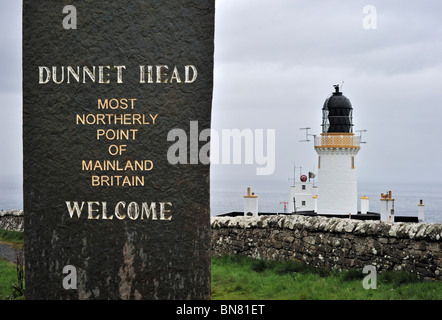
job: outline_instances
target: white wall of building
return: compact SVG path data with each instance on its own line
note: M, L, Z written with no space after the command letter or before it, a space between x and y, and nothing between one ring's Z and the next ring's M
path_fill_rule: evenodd
M424 212L424 205L422 200L420 200L420 204L418 206L418 220L419 222L423 222L425 221Z
M364 195L361 199L361 214L367 214L369 210L369 198L365 196Z
M316 150L319 156L318 179L318 214L340 214L345 215L358 213L357 177L356 162L356 155L359 149L353 148L320 148Z
M303 211L313 211L315 207L313 196L317 195L317 190L318 188L314 186L312 182L295 182L295 186L290 186L289 189L288 205L287 208L289 213L294 212L294 206L296 202L296 212Z

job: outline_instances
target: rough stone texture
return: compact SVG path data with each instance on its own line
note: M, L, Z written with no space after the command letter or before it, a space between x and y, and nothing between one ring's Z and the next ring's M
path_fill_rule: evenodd
M216 256L227 254L240 254L259 259L278 260L301 260L311 265L322 267L341 269L362 268L366 265L375 265L379 272L386 270L402 270L415 273L425 278L442 280L442 224L410 223L395 223L391 222L320 217L308 217L297 215L277 215L273 216L243 217L211 217L212 239L212 254Z
M202 164L171 164L167 158L167 150L173 143L166 138L172 129L181 129L188 133L191 121L198 121L198 131L210 128L213 75L214 0L198 0L121 1L89 0L71 2L55 0L39 1L23 0L23 137L26 286L26 299L210 299L210 257L209 166ZM119 201L142 203L172 202L172 217L171 221L118 219L114 215L112 220L88 219L86 204L80 219L69 217L65 201L93 202L106 203L109 216ZM39 66L96 67L96 81L76 82L57 84L52 82L39 86ZM194 83L140 83L140 65L169 65L169 77L176 65L183 80L185 65L197 66L198 78ZM76 125L76 114L158 114L156 125ZM115 160L123 161L148 159L154 162L154 169L148 172L82 171L82 160ZM136 187L91 186L92 174L101 175L145 175L145 185ZM139 129L136 139L109 141L95 138L97 129ZM97 110L97 100L106 99L137 99L134 110ZM77 271L78 286L76 290L63 288L63 267L73 265ZM77 29L64 30L62 23L66 16L62 9L68 4L77 7ZM110 84L98 83L98 66L110 66ZM126 144L128 150L116 158L108 153L108 146ZM117 83L114 66L127 66L123 73L123 83ZM58 81L62 77L58 69Z
M23 232L24 226L23 214L23 210L7 210L5 211L1 210L0 213L0 230L18 231Z

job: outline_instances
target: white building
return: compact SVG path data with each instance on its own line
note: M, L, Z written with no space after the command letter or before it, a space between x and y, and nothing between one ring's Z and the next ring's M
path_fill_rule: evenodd
M362 196L360 202L361 200L361 214L367 214L369 210L369 198L366 196Z
M418 206L418 222L423 222L425 221L424 214L424 207L423 200L420 200L420 202Z
M322 110L322 134L314 135L314 148L318 156L318 187L315 187L305 175L289 189L288 210L293 213L304 213L313 212L319 215L336 215L349 216L358 214L357 162L356 157L360 150L361 144L361 136L356 136L353 132L353 108L351 102L340 91L339 85L335 85L335 91L325 100ZM413 217L395 216L394 201L391 191L385 194L381 194L379 218L384 221L413 221ZM366 195L361 198L361 214L376 217L376 213L369 212L369 199ZM424 207L422 199L418 207L418 216L415 221L424 221ZM310 141L306 131L307 139L302 141Z
M317 196L317 187L313 185L313 182L307 181L307 176L301 175L299 182L295 182L295 186L290 186L289 192L288 205L288 211L293 213L294 212L315 211L315 208Z
M392 197L392 193L390 190L388 193L384 194L382 192L380 202L381 200L380 207L380 220L385 221L394 222L394 200Z
M250 188L247 189L247 194L244 198L244 215L247 216L258 216L258 195L257 197L254 193L250 194Z
M339 90L339 86L335 85L335 91L325 102L323 108L322 131L321 135L315 137L314 148L318 155L318 193L317 214L350 215L358 214L357 176L356 167L356 156L360 149L360 136L355 136L353 132L353 124L352 117L353 109L350 101Z

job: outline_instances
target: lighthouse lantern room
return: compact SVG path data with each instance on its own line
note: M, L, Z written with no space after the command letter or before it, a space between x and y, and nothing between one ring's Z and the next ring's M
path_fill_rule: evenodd
M321 135L315 137L314 148L318 155L318 189L317 212L319 214L345 215L358 213L357 181L356 164L355 158L360 149L360 136L355 136L353 132L353 108L349 99L344 96L340 90L339 85L334 85L335 92L326 100L322 109L322 131Z

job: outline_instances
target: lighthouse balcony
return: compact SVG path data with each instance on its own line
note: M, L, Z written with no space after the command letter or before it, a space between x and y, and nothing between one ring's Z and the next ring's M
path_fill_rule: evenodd
M317 148L355 148L359 149L360 147L361 136L356 136L352 133L322 133L321 136L316 136L314 142L314 147Z

